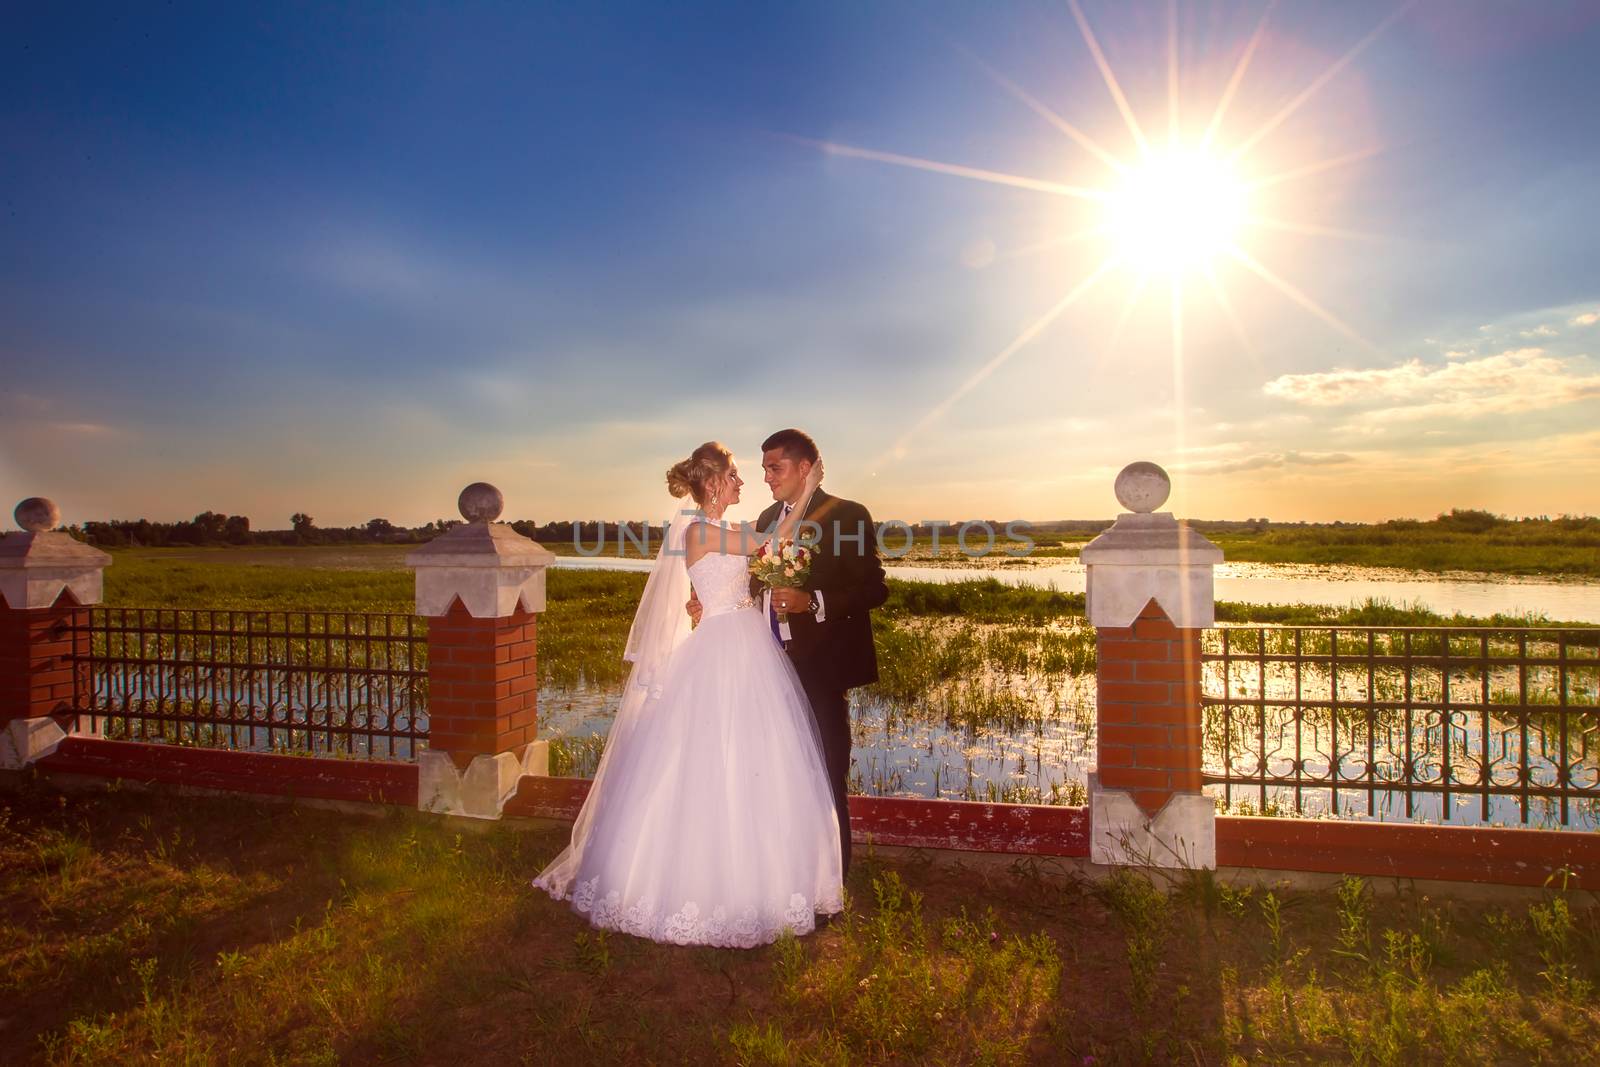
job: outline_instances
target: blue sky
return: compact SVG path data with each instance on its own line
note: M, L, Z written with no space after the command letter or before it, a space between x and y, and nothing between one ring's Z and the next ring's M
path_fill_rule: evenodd
M1201 272L1141 277L1098 232L1102 203L826 150L841 145L1087 189L1116 188L1119 171L1059 129L1064 122L1128 168L1143 158L1069 5L298 5L42 6L10 18L0 59L0 494L54 496L68 519L243 513L264 529L306 510L324 524L446 516L466 481L495 481L519 518L641 517L665 510L661 471L705 438L726 440L752 468L764 433L791 423L811 428L827 455L830 486L889 518L1109 516L1115 470L1141 458L1173 471L1175 510L1198 517L1373 519L1476 506L1513 514L1600 513L1600 118L1600 7L1578 3L1143 3L1084 2L1081 10L1146 141L1160 149L1169 129L1169 29L1175 25L1179 139L1200 138L1252 38L1257 42L1212 141L1227 152L1269 127L1235 166L1244 180L1307 172L1258 189L1234 243L1275 282L1228 254L1207 260L1231 317ZM1041 329L1038 321L1089 275L1096 280Z

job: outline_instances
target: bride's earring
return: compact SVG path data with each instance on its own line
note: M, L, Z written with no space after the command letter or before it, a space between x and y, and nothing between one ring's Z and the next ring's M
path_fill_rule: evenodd
M720 496L717 491L713 490L709 500L709 505L712 507L716 507L720 502Z

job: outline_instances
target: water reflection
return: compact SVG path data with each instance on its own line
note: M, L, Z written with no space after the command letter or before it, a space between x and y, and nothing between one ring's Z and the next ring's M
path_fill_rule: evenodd
M850 781L851 793L876 796L910 796L1017 803L1082 805L1085 801L1084 784L1094 759L1094 697L1092 680L1074 683L1066 695L1036 694L1040 715L1033 725L1018 729L998 724L954 727L945 722L907 716L882 700L856 690L851 701L853 748ZM547 688L540 691L539 734L554 739L552 773L578 777L593 777L620 695L620 689L581 687L569 689Z
M1206 632L1206 773L1229 780L1206 790L1235 812L1584 829L1600 828L1600 666L1593 632L1473 631L1231 628ZM1079 654L1094 632L1078 619L1034 627L940 620L884 627L879 633L883 676L879 684L853 693L852 793L1081 806L1095 755L1095 684L1093 659ZM619 694L610 687L581 687L541 691L540 732L555 740L554 773L592 777Z
M1465 629L1461 630L1283 629L1245 627L1206 631L1204 676L1207 773L1226 779L1215 791L1244 810L1438 822L1595 828L1600 780L1600 636L1591 631Z

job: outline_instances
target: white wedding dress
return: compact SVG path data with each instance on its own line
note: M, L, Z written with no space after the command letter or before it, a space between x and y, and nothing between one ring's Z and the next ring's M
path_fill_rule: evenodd
M785 930L801 935L814 929L816 913L836 913L842 906L839 830L813 718L796 673L749 594L746 556L708 553L687 570L703 608L702 619L643 680L639 706L630 712L626 696L569 847L533 882L601 927L673 944L751 947L775 941ZM663 561L682 569L682 557Z

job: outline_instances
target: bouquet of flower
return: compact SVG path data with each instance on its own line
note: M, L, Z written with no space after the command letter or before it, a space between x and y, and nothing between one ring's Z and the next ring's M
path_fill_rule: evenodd
M813 556L812 548L797 541L785 539L765 543L752 558L749 567L750 573L769 588L802 588L809 578ZM778 612L779 623L787 622L787 612Z

